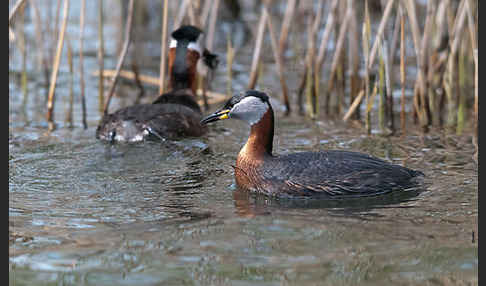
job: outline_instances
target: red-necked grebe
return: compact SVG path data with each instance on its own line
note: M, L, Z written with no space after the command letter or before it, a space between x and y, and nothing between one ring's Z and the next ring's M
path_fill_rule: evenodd
M196 76L198 60L202 58L203 62L210 68L214 69L217 64L217 56L202 48L202 31L194 26L183 26L171 33L172 39L169 46L168 61L168 68L170 77L168 85L169 92L162 94L151 104L139 104L123 108L113 113L105 115L102 119L96 131L96 138L111 142L133 142L142 141L148 138L173 139L184 137L195 137L203 135L207 129L199 123L202 117L201 110L195 98L197 85Z
M233 96L220 110L202 120L203 124L225 119L234 118L244 121L251 126L249 138L239 153L234 168L236 185L241 189L278 197L307 197L340 198L370 196L382 194L398 190L412 189L418 186L418 178L423 177L423 173L390 163L363 153L337 150L327 150L316 152L303 152L280 156L272 155L272 148L274 132L274 113L266 93L250 90Z

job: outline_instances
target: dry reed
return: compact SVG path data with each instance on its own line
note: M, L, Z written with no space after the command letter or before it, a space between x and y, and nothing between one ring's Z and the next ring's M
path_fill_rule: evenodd
M381 20L378 29L376 37L375 35L375 40L371 49L368 62L368 67L371 68L374 62L375 56L377 52L379 43L385 28L385 25L391 13L394 1L395 0L389 0L385 9L384 12L383 16Z
M231 40L229 36L228 35L227 42L227 90L226 94L227 94L229 98L232 94L232 68L234 57L234 53L235 55L234 49L232 46Z
M73 115L74 93L73 89L74 81L74 76L73 61L72 48L70 42L69 37L66 37L67 51L67 58L69 70L69 101L68 108L66 113L65 120L70 128L74 127L73 126Z
M419 96L423 106L425 101L426 86L426 82L424 70L425 67L422 64L422 54L420 49L421 45L421 40L419 36L419 27L416 15L415 2L412 0L408 0L404 2L406 8L411 30L416 56L418 70L417 83L418 90L414 94L414 96ZM425 132L428 124L428 120L427 115L424 108L420 108L417 97L414 100L415 105L414 105L422 128Z
M385 79L385 54L383 48L386 44L382 39L379 39L379 47L381 47L379 54L379 77L378 81L379 83L378 87L380 96L379 95L378 114L378 122L381 133L384 134L385 132L385 118L386 110L385 104L386 100Z
M9 13L9 26L11 25L14 18L14 17L19 10L21 10L20 8L25 4L25 0L18 0L14 5Z
M285 51L287 43L287 39L290 26L294 13L296 4L296 0L288 0L287 3L285 12L282 23L278 46L278 54L281 58Z
M82 123L84 128L87 129L86 106L85 92L84 71L84 59L83 50L84 52L83 45L84 38L85 16L85 11L86 9L85 0L81 0L80 22L79 45L79 62L80 84L80 92L82 112Z
M258 76L258 68L260 60L260 55L263 42L263 38L265 29L266 19L268 16L267 12L262 6L262 12L260 16L257 33L255 43L255 47L253 55L251 67L250 76L248 84L248 89L254 89L257 82Z
M200 22L201 28L205 27L206 26L206 22L209 15L209 13L211 9L213 2L213 1L206 0L204 3L200 16Z
M340 28L334 55L331 66L331 70L329 78L327 87L328 93L333 89L334 85L334 81L338 67L339 61L343 53L344 49L343 49L345 41L347 35L349 20L352 14L351 8L348 4L344 18L343 22Z
M18 43L19 50L21 51L22 57L21 85L21 88L23 96L22 105L24 113L25 113L28 100L27 73L27 55L26 38L24 25L25 23L25 6L23 6L19 9L20 19L19 24L17 28L19 32Z
M174 19L173 26L176 27L180 27L187 11L187 6L190 4L188 3L192 0L183 0L180 6L177 15L176 13L176 18ZM174 3L178 3L176 2L174 1Z
M104 76L103 78L104 70L104 38L103 29L104 21L103 4L103 0L99 0L98 3L98 51L97 55L99 68L100 72L98 80L98 90L99 112L103 114L104 108Z
M284 114L289 115L291 111L290 104L288 98L288 89L285 80L282 59L278 49L276 37L274 31L272 24L271 17L267 16L267 23L271 40L271 43L273 51L274 59L277 66L277 70L282 90L282 96L286 110ZM264 5L263 7L266 11L267 15L269 15L267 7Z
M168 0L164 0L162 8L163 12L162 19L163 19L162 24L161 47L160 62L159 85L159 94L163 94L165 89L166 58L167 50L167 33L168 11L169 9L168 4Z
M406 71L409 64L406 60L406 28L410 31L415 58L413 65L417 67L417 75L410 87L413 88L412 109L413 115L425 133L429 126L442 126L442 119L460 135L466 129L468 107L474 110L473 124L477 128L478 108L478 84L477 3L471 0L451 1L428 0L425 7L426 17L419 19L417 11L422 8L422 4L412 0L380 1L384 8L381 13L381 18L375 24L376 31L372 36L369 1L365 1L363 27L361 35L358 31L356 22L360 14L355 11L360 3L356 1L315 1L311 4L287 0L279 35L269 13L277 1L261 2L262 9L258 23L248 23L256 28L254 46L248 88L255 88L262 69L261 53L267 24L276 68L282 90L282 100L288 114L291 110L289 88L286 81L285 67L287 63L284 57L288 37L303 31L308 33L305 59L303 65L304 71L297 94L299 111L302 111L302 94L305 89L309 116L317 118L320 80L324 64L330 63L324 94L325 115L336 105L337 114L347 101L346 112L342 120L360 119L360 104L366 102L365 130L371 132L370 117L376 113L380 129L394 131L393 92L398 85L393 73L398 47L400 51L399 58L401 96L399 105L401 134L406 134ZM37 48L36 57L37 67L41 67L49 84L47 117L51 128L55 98L55 89L61 58L67 15L65 9L69 2L65 0L63 9L60 0L53 1L53 8L49 10L45 20L47 29L43 32L38 1L17 0L9 13L9 37L13 37L11 26L15 17L26 3L31 3ZM172 5L173 13L169 12L169 1L162 2L162 29L160 71L158 82L159 93L163 93L165 85L168 23L172 22L176 28L186 20L204 30L207 25L206 47L211 50L214 44L217 29L219 0L198 2L187 0ZM104 70L103 1L99 0L98 10L98 35L99 93L100 111L106 113L117 82L130 41L130 36L127 30L131 23L131 18L126 21L124 42L113 77L106 102L104 98L104 79L107 75ZM87 127L86 118L85 85L83 74L83 49L85 0L81 1L79 36L79 61L81 105L83 113L83 127ZM232 94L232 66L234 59L234 48L228 35L227 42L227 93ZM293 14L310 12L317 14L302 25ZM141 86L144 76L132 65L137 85ZM372 111L373 101L379 90L380 100L376 111ZM45 36L56 37L57 46L44 46L50 42ZM72 77L72 52L68 51L68 63ZM49 57L52 53L53 63L49 81ZM385 32L388 24L394 24L389 37ZM474 91L471 95L466 88L469 84L474 85ZM469 73L474 71L474 80L468 83ZM332 58L326 54L331 48L334 52ZM474 105L468 106L469 99L474 99ZM26 84L26 77L22 79L23 89ZM379 77L375 80L373 75L376 70ZM469 71L471 59L474 70ZM360 57L364 57L364 65L360 63ZM326 23L321 27L321 22L325 17ZM322 17L325 7L327 15ZM15 41L21 41L19 34ZM206 88L202 83L203 94ZM380 64L375 65L377 57ZM168 19L171 14L176 17Z
M61 59L61 56L64 42L64 38L67 24L68 16L69 4L69 0L65 0L64 2L62 26L58 40L57 48L54 63L53 69L51 75L50 87L49 87L47 107L47 120L49 124L49 130L53 130L55 128L54 121L54 116L53 112L54 108L55 93L55 89L56 85L58 72Z
M400 72L401 94L401 109L400 116L402 136L404 136L406 131L405 124L406 124L405 119L405 82L406 82L405 63L405 18L401 2L399 6L398 12L400 19Z
M475 126L477 129L478 111L478 55L477 38L476 33L477 35L477 27L474 20L473 13L472 9L473 9L471 0L466 0L466 10L468 21L468 28L470 36L471 45L472 53L473 51L474 69L474 120Z
M134 5L134 0L129 0L128 16L125 28L125 39L122 51L119 57L116 68L116 72L114 76L109 90L108 97L105 104L104 109L105 116L108 112L109 105L115 89L117 81L118 81L119 73L123 64L124 60L126 56L131 39L132 21L133 17Z
M211 11L211 16L209 25L208 30L208 35L206 39L206 45L207 49L212 50L213 48L214 38L216 26L217 14L218 13L219 5L220 0L214 0L213 3Z
M371 103L369 94L370 90L370 82L369 53L369 43L371 30L368 4L368 0L365 0L365 12L363 25L362 32L362 45L365 65L364 66L365 97L366 101L366 106L367 106L365 114L365 127L367 134L371 134L370 113L369 111L370 101Z
M308 43L307 52L305 60L306 60L305 72L304 72L306 84L305 85L306 89L307 109L309 117L313 119L317 117L318 107L318 101L319 83L315 81L316 77L314 68L315 54L315 36L318 30L322 16L322 12L323 8L322 1L319 1L318 4L317 12L308 31Z
M385 80L385 87L384 91L385 95L384 97L385 101L384 103L385 107L385 118L386 122L385 123L386 127L392 135L395 131L394 126L393 109L393 105L392 82L391 61L389 57L388 45L385 39L382 46L382 55L384 64Z

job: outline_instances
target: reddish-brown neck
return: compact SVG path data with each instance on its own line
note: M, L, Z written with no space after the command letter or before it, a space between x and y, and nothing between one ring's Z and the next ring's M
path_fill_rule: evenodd
M184 59L176 59L176 48L172 48L169 50L168 61L168 65L170 80L169 78L168 88L169 90L190 88L194 94L196 94L197 84L196 78L197 66L197 62L200 56L198 52L190 49L189 48L185 54L186 58Z
M253 125L252 125L250 134L248 139L246 143L239 153L238 155L238 159L243 159L246 161L258 161L262 160L266 156L272 156L274 129L274 117L272 109L270 105L269 108L263 116L260 121Z

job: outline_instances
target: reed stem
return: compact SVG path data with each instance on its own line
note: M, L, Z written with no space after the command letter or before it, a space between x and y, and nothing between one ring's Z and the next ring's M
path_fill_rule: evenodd
M318 109L319 80L320 78L316 73L315 66L314 66L316 54L315 49L316 51L315 39L322 16L323 4L322 0L318 2L317 12L310 27L310 30L308 30L308 39L309 43L306 58L306 87L307 109L310 118L314 119L317 117Z
M85 92L84 69L84 57L83 53L84 49L83 48L84 34L85 12L86 8L85 7L85 0L81 0L80 23L79 46L79 62L80 84L80 92L82 112L82 122L84 129L87 129L87 124L86 105Z
M100 72L98 80L98 86L99 112L103 114L104 104L104 79L103 74L104 76L104 37L103 33L104 21L103 4L103 0L99 0L98 3L98 55L98 63Z
M384 69L385 82L384 97L383 96L384 101L385 121L386 126L393 135L394 132L394 125L393 102L392 85L391 60L389 56L388 45L387 40L383 40L382 50L382 54Z
M200 15L200 20L201 28L203 28L206 26L206 22L209 15L209 13L211 9L213 1L209 0L205 0L207 1L204 1L204 5L202 9L202 11Z
M16 14L24 4L25 2L25 0L18 0L14 5L9 13L9 27L12 23L13 19Z
M474 125L477 131L478 115L478 59L477 36L477 27L475 23L472 10L473 8L471 0L466 1L467 8L468 26L473 54L474 66L474 121Z
M337 70L339 66L340 60L343 53L343 49L345 40L347 35L348 27L349 22L352 15L352 11L350 7L346 7L346 12L344 17L340 28L334 55L331 66L331 70L330 75L328 80L327 91L329 94L334 87L334 83ZM329 107L326 107L327 113L329 113Z
M385 83L385 70L384 55L383 50L382 48L379 57L379 91L380 95L379 99L378 112L379 128L383 135L385 132L385 112L386 114L385 107L386 98ZM379 41L380 45L381 46L385 45L385 43L381 41L380 42Z
M350 0L352 15L350 18L349 31L348 35L349 61L350 88L349 99L350 103L354 101L360 92L361 86L359 72L360 57L359 52L359 34L357 24L356 14L355 9L355 2ZM360 110L358 105L355 113L353 113L355 120L359 120L360 116Z
M229 35L228 34L227 41L227 94L229 98L232 94L232 67L234 56L234 49L232 46L231 39Z
M343 117L343 121L345 121L346 122L356 111L362 101L362 100L364 96L364 90L361 90L358 95L353 101L345 115Z
M422 54L420 49L421 45L421 40L419 36L419 28L415 8L415 2L412 0L405 0L405 4L409 20L416 56L418 71L417 79L418 89L414 96L419 96L421 100L421 104L424 104L425 100L426 86L426 81L424 73L424 68L422 65ZM428 124L427 113L423 112L424 109L421 109L419 104L416 110L422 128L424 128L424 132Z
M268 17L266 9L265 10L263 6L262 8L262 12L259 21L256 40L255 43L255 47L252 60L251 71L248 85L248 89L254 89L255 86L257 82L258 76L258 68L261 50L261 49L263 42L263 37L265 28L266 18Z
M74 95L73 88L74 80L74 76L72 54L72 50L70 42L68 37L66 37L67 49L67 56L69 71L69 102L65 120L67 123L69 128L73 128L73 113Z
M400 115L402 136L406 135L405 108L405 84L406 80L405 65L405 36L404 38L405 30L405 18L401 3L399 6L398 12L400 19L400 71L401 93L401 111Z
M276 38L272 24L271 17L267 16L267 23L271 40L271 43L275 61L277 66L277 70L280 81L282 92L283 101L286 109L285 111L285 115L289 115L291 111L288 96L288 89L285 80L283 68L282 58L279 52ZM264 3L263 9L265 9L268 16L269 15L268 10Z
M461 135L463 131L464 127L465 115L465 98L464 89L466 77L465 73L466 71L465 64L466 66L465 59L465 42L462 42L461 48L459 52L459 59L458 57L459 63L457 93L459 105L457 111L457 123L456 134Z
M163 18L162 28L161 43L160 66L159 89L159 95L163 94L165 89L166 58L167 50L167 31L168 11L169 9L168 4L168 0L164 0L162 9L163 11L162 20Z
M453 94L458 94L459 90L458 81L458 75L456 71L456 66L458 62L458 51L466 14L466 6L464 0L460 4L453 24L452 31L452 42L449 56L448 67L448 74L447 81L445 85L446 92L448 101L448 114L447 125L452 128L455 124L456 117L457 113L455 110L455 105L454 98Z
M19 17L21 18L19 22L18 29L19 33L18 41L18 45L22 55L22 61L21 82L21 88L23 96L22 104L22 108L25 114L28 98L28 91L27 64L26 66L27 60L27 53L25 29L25 6L22 7L18 13L20 14Z
M296 4L296 0L288 0L283 20L279 39L278 47L278 54L281 58L284 53L286 48L288 34L291 22L293 17Z
M213 50L214 38L216 26L217 15L219 7L220 0L214 0L213 5L211 11L211 16L208 29L208 36L206 39L206 46L209 51Z
M336 16L338 5L337 7L338 2L337 0L333 0L330 10L328 14L323 34L318 51L318 54L316 62L315 69L318 73L320 73L322 68L322 65L325 59L327 46L325 46L329 44L329 37L335 25L335 14Z
M117 63L116 70L113 80L110 87L107 100L104 107L104 115L108 114L109 104L113 95L116 84L118 80L119 74L120 71L127 53L131 38L132 23L134 7L134 0L130 0L129 3L128 16L125 29L125 40L122 51Z
M49 85L49 68L47 63L47 59L45 47L44 34L42 31L40 12L37 3L39 2L32 0L30 2L33 11L33 15L35 26L35 30L37 49L39 66L41 67L44 78L44 85L46 89Z
M378 27L377 35L376 36L369 57L368 67L371 68L374 62L375 57L378 49L379 42L381 38L384 31L386 22L387 22L393 6L394 0L389 0L385 8L383 16Z
M368 135L371 134L370 115L368 108L371 102L369 96L370 88L369 75L370 77L369 70L370 72L369 63L369 47L370 29L371 31L370 22L369 12L368 5L368 0L365 0L365 13L363 26L362 31L362 38L363 44L362 44L365 61L364 70L365 68L365 91L366 105L367 107L365 115L365 128Z
M174 18L173 27L176 28L180 27L187 11L187 7L189 3L190 0L184 0L182 1L175 19ZM175 0L174 3L177 3Z
M57 49L54 62L53 70L51 74L51 78L48 96L47 109L47 120L49 124L49 130L53 130L55 129L53 109L54 109L55 91L56 84L63 46L68 17L69 4L69 0L65 0L64 3L63 14L63 18L62 25L58 40Z

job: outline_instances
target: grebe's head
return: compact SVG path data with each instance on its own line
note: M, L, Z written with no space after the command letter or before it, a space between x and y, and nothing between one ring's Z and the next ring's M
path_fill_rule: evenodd
M202 124L205 124L216 121L231 118L242 120L246 122L250 125L253 125L259 122L265 114L271 107L268 95L262 92L254 90L249 90L235 95L228 100L223 107L216 112L208 116L201 121Z
M203 33L199 28L187 25L189 26L183 26L174 31L171 35L172 39L169 47L168 62L168 66L170 78L169 85L169 89L178 89L191 88L195 94L197 84L195 80L198 60L202 57L202 44Z
M214 69L218 66L219 62L218 56L212 53L204 47L204 32L198 28L190 25L180 27L171 34L172 39L169 48L175 50L179 47L187 52L193 52L198 54L198 58L202 58L205 65L212 69Z
M204 64L208 65L211 69L216 68L218 62L217 55L210 53L204 46L204 32L197 27L189 25L185 25L172 32L171 37L172 38L169 47L168 62L169 76L170 74L169 88L174 89L191 88L195 94L197 84L196 79L196 75L198 62L201 58Z
M176 30L172 32L171 36L172 38L169 48L171 49L174 48L181 47L190 51L197 52L201 56L203 51L203 47L202 43L203 33L199 28L189 25L185 25L187 26L182 26Z

